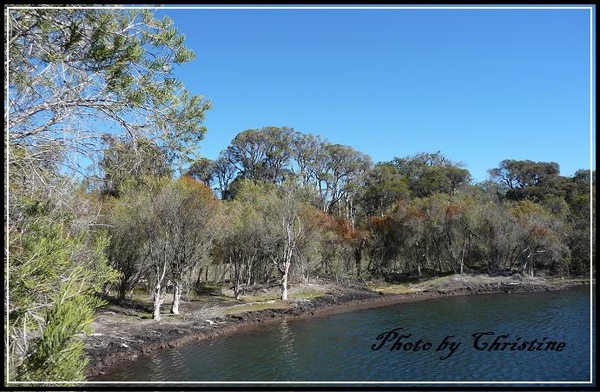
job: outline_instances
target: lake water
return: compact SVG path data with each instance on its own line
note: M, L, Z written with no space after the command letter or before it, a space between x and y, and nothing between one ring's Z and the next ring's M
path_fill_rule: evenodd
M477 295L441 298L393 305L309 319L284 321L248 331L189 344L183 347L161 350L96 379L106 381L254 381L275 382L279 381L396 382L534 382L541 383L590 381L590 345L596 342L590 343L590 285L552 292ZM593 299L595 304L595 284Z

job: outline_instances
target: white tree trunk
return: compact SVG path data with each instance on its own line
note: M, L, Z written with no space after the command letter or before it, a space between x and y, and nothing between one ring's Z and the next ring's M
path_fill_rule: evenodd
M288 299L288 279L290 263L285 263L282 279L282 290L281 299L287 301Z
M161 320L160 312L160 308L162 304L163 300L162 289L162 285L160 280L157 280L157 282L155 286L154 291L153 319L157 321Z
M161 318L160 313L160 308L163 303L165 293L166 289L162 284L166 273L167 267L167 263L165 259L162 266L155 266L156 278L156 284L154 290L154 300L153 319L159 322Z
M181 297L180 284L178 280L174 284L173 299L171 309L170 311L172 315L173 314L178 315L179 313L180 295Z

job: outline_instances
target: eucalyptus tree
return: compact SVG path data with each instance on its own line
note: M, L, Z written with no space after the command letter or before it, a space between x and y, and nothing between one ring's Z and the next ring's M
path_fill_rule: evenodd
M107 146L103 153L99 165L102 172L101 181L101 193L118 197L123 187L139 185L148 177L172 177L173 173L172 166L173 156L169 156L165 150L157 146L152 140L141 137L135 143L127 140L120 140L106 133L103 138Z
M170 233L170 247L172 247L172 258L170 262L170 269L173 288L173 299L170 313L179 314L179 307L182 290L182 285L187 275L201 262L207 260L214 243L216 232L214 228L215 218L219 206L210 189L206 186L188 177L183 177L174 184L172 196L168 201L169 205L168 209L162 210L170 216L169 220L173 223Z
M152 285L153 305L153 320L161 320L161 309L166 291L165 279L168 275L171 261L174 257L174 250L171 245L172 235L175 223L172 219L174 214L171 206L173 189L171 180L167 178L154 178L144 182L143 186L133 188L130 200L135 220L140 224L136 227L140 232L140 253L143 266L148 270L148 278ZM127 198L122 200L126 202Z
M231 165L228 160L225 150L220 153L218 158L214 163L213 170L213 174L216 179L218 192L222 200L231 200L233 197L232 189L230 189L231 184L235 181L238 176L237 170L234 165Z
M301 238L306 236L305 232L306 228L301 215L302 210L306 199L303 200L302 189L297 186L293 181L287 181L278 188L278 200L276 212L276 220L280 225L279 242L282 243L281 255L278 255L274 262L281 275L281 300L288 300L288 287L290 267L293 261L297 260L298 251L302 242Z
M523 273L533 277L536 270L544 269L548 270L560 267L560 263L569 257L569 250L564 239L565 235L565 224L550 211L540 205L528 200L523 200L512 205L510 211L516 219L520 233L520 250L518 260L518 268Z
M476 240L475 233L477 222L476 210L481 202L476 196L464 194L466 195L455 196L446 211L446 217L448 225L447 235L448 253L450 257L452 270L461 274L465 273L465 268L472 260L472 251Z
M291 146L292 150L292 157L297 166L297 175L302 185L308 187L312 187L316 193L319 188L319 177L321 173L326 171L326 146L330 143L318 135L298 133L297 133Z
M391 163L387 162L383 162L375 165L375 167L367 172L365 184L360 193L360 203L364 212L368 216L378 215L382 217L392 209L395 203L399 200L405 200L409 198L410 194L407 177L403 175L398 168Z
M394 208L389 216L397 222L396 236L395 240L400 249L396 251L402 256L402 267L408 272L416 271L419 277L425 268L431 268L427 254L430 250L430 244L426 241L427 235L426 231L429 224L427 214L422 208L422 201L414 200L409 202L405 201L399 201Z
M300 207L299 216L302 227L301 235L296 238L296 247L289 273L290 280L294 280L298 279L307 282L312 278L321 264L324 245L322 241L324 234L323 220L332 218L313 206L310 202L312 193L308 189L303 187L303 194L302 198L303 202Z
M265 127L260 129L250 129L240 133L233 139L230 145L222 154L223 158L227 163L235 168L239 176L256 180L277 183L281 183L290 169L291 146L295 131L287 127Z
M396 158L391 162L407 179L408 185L413 197L426 197L438 192L450 194L454 194L462 187L470 183L471 177L469 171L464 168L464 164L460 162L455 162L442 155L439 151L435 153L420 153L413 156L409 156L402 158Z
M348 146L330 143L318 136L306 135L287 127L265 127L260 129L250 129L238 134L227 148L221 152L215 166L215 173L223 199L232 199L235 195L241 179L246 179L281 184L287 179L293 178L304 186L312 188L315 193L314 203L325 212L349 218L355 220L355 200L365 174L372 166L370 157Z
M527 199L537 202L543 201L545 195L549 193L555 193L558 189L558 185L560 169L558 164L554 162L535 162L528 160L516 160L508 159L501 162L498 168L490 169L489 173L492 179L505 187L505 192L504 196L508 199L517 201Z
M118 300L124 300L127 294L132 297L134 288L141 280L149 275L148 266L144 259L144 247L146 243L143 226L150 223L146 220L145 207L147 199L131 191L126 187L121 193L120 198L113 198L105 203L104 220L108 228L109 241L106 250L106 255L111 266L121 274L117 283L117 296Z
M310 246L310 242L313 235L306 230L314 226L306 220L314 216L309 213L308 196L306 190L298 186L294 180L288 180L278 186L272 183L247 180L241 180L239 190L234 202L239 203L238 212L239 219L236 223L236 228L233 232L234 241L229 242L230 260L235 263L245 262L247 271L251 268L250 263L268 264L271 268L278 270L281 283L281 299L287 300L291 266L295 263L301 263L301 255L305 254ZM242 271L242 265L234 265L237 270ZM236 272L236 282L239 276Z
M402 223L396 220L394 216L386 215L384 216L370 216L367 220L367 226L370 231L368 248L369 254L369 263L367 268L373 276L380 277L390 272L395 269L393 264L395 263L400 253L401 247L398 241L402 239L399 232Z
M190 176L195 179L199 181L205 185L212 188L216 175L216 162L205 157L201 157L188 168L186 175Z
M340 216L345 216L353 221L355 217L354 200L363 181L366 173L371 167L372 163L370 157L348 146L337 144L325 144L323 154L319 156L319 161L315 161L314 170L316 174L316 186L320 202L320 206L323 211Z
M263 237L262 232L265 226L255 224L260 221L259 214L253 203L246 203L237 199L227 203L224 205L226 219L223 223L223 235L220 239L218 245L221 250L220 254L223 258L223 263L230 266L231 270L232 289L235 298L240 299L243 292L243 286L252 284L257 278L254 274L257 264L261 262L261 242Z
M189 177L184 177L174 182L165 178L150 182L146 186L137 188L132 201L138 217L140 236L143 242L140 251L143 263L150 271L153 282L153 319L161 320L161 308L166 291L165 279L169 280L173 287L173 299L170 312L178 315L183 282L186 276L202 261L207 259L214 242L213 220L218 207L210 189Z
M472 250L472 266L479 269L483 269L489 273L494 273L498 271L505 270L518 263L520 253L521 233L518 222L507 206L502 203L486 203L478 203L475 207L475 229L473 233L475 239Z

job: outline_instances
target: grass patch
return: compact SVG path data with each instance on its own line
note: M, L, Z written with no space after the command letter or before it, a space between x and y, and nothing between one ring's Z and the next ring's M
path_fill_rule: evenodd
M409 284L404 283L402 284L396 284L381 286L369 286L368 288L373 291L380 292L388 294L405 294L412 293L414 290L411 289Z
M225 311L226 314L236 314L253 311L258 311L270 309L286 309L290 307L290 304L286 301L278 301L274 300L272 301L259 302L236 305L227 308Z
M240 300L246 303L252 302L257 302L272 301L280 299L280 295L278 294L266 294L262 295L243 295Z

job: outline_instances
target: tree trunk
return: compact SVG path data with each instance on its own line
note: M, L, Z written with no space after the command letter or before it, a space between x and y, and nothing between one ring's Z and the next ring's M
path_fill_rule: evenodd
M164 288L163 288L160 280L157 280L157 282L155 286L154 291L153 319L157 321L161 320L160 312L160 308L162 304L164 295Z
M197 278L196 283L196 287L200 287L203 270L203 267L200 267Z
M290 263L285 263L282 279L282 290L281 299L287 301L288 299L288 279Z
M234 263L231 257L230 258L230 265L233 265L233 293L236 300L239 300L241 295L241 288L240 290L241 282L241 275L242 273L241 268L241 264L239 260Z
M163 302L164 297L166 289L166 287L162 285L166 272L167 268L167 263L165 259L162 266L155 265L156 278L156 282L154 290L154 300L153 319L157 321L161 320L160 312L160 308Z
M173 295L173 299L171 308L170 313L175 315L179 314L179 308L181 292L180 289L180 284L177 280L174 284Z
M120 285L119 284L118 295L118 300L121 301L125 300L127 290L126 283L125 285L122 281Z
M240 278L238 277L236 277L233 290L234 296L236 300L240 300L241 298L242 291L241 287Z

